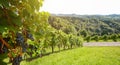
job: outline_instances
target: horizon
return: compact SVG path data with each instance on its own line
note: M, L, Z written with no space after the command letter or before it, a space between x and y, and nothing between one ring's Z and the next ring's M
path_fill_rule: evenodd
M107 15L120 15L120 14L73 14L75 13L66 14L62 13L64 14L59 14L51 13L49 14L58 15L104 15L102 16Z
M120 5L118 0L94 0L90 1L84 0L69 0L71 1L63 0L44 0L43 5L40 11L46 11L52 14L71 14L86 15L105 15L116 14L120 14L120 7L119 7Z

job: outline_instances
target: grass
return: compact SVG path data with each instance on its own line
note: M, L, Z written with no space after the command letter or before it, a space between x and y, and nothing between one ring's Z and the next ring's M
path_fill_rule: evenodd
M23 61L22 60L21 65L120 65L120 47L81 47L83 48L78 48L70 50L63 51L58 53L54 53L47 56L44 56L44 57L33 60L30 62Z

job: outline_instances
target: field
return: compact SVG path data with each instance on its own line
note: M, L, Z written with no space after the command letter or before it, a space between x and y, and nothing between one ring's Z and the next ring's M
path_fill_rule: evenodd
M120 47L81 47L83 48L78 48L70 50L66 50L58 53L54 53L47 56L44 56L44 57L33 60L30 62L23 61L21 64L22 65L120 65Z

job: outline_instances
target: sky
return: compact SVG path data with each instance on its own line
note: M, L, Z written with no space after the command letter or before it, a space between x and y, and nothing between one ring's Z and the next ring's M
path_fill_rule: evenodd
M40 11L45 11L49 12L53 14L53 13L56 14L73 14L88 15L101 14L101 15L116 14L120 14L120 0L44 0L42 8L41 7Z

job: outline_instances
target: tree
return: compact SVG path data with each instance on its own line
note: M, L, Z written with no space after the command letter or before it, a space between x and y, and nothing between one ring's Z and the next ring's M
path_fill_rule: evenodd
M92 41L91 40L91 36L88 36L84 39L88 42Z
M84 37L87 37L88 35L87 31L85 30L83 30L79 32L79 36L80 35Z
M118 35L116 34L112 34L111 37L112 40L116 42L118 37Z
M65 50L67 45L68 39L68 37L65 33L62 40L63 46L63 47Z
M76 46L80 47L81 46L82 48L83 44L83 38L79 37L77 37L75 38Z
M58 39L57 41L57 36L55 31L53 31L50 33L51 35L50 45L52 49L52 54L54 52L54 48L57 44Z
M105 41L109 40L108 39L108 36L106 35L105 35L101 38Z
M58 40L57 45L59 49L59 52L61 47L62 47L63 41L63 35L64 33L60 30L58 31L57 32L58 35L57 40Z
M73 35L71 33L69 36L70 47L73 48L73 46L75 43L75 39Z
M96 41L99 41L99 36L97 35L95 35L92 39Z

